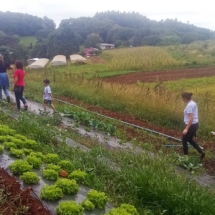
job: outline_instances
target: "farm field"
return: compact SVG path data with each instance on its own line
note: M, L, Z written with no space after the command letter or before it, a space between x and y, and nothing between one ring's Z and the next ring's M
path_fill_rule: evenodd
M26 46L29 47L32 42L33 47L35 45L37 41L36 37L32 36L28 36L24 37L21 37L21 43Z

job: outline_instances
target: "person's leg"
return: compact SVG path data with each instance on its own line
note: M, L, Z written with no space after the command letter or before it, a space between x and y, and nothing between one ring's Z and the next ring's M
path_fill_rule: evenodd
M183 149L184 155L188 155L188 145L189 133L185 134L187 135L183 135L182 139Z
M15 91L15 97L18 111L19 109L20 111L20 91Z
M8 102L10 102L10 97L7 86L3 86L3 90Z
M43 105L44 111L46 111L46 100L44 100Z
M24 105L24 106L26 110L28 106L26 101L23 97L24 87L21 87L20 95L20 99Z
M54 106L51 102L50 100L50 105L54 112L55 114L56 110Z

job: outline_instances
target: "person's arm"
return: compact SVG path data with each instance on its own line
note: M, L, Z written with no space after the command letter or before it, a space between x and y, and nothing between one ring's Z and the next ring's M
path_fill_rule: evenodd
M50 96L53 101L53 98L52 93L49 93Z
M183 132L184 136L188 131L189 129L192 124L193 120L193 113L188 113L189 117L189 120L187 125Z
M18 73L17 69L14 73L14 81L13 90L15 86L18 81Z

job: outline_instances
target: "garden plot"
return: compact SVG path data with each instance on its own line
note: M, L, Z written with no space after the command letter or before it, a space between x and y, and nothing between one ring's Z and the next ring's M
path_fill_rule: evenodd
M6 126L0 125L0 147L2 155L0 157L0 165L15 176L17 181L27 190L34 190L34 193L43 200L46 200L49 209L53 214L66 215L64 214L91 215L100 215L109 214L109 211L115 210L108 202L107 204L108 198L103 192L99 192L95 190L91 190L87 187L88 173L82 171L78 169L68 160L61 160L57 154L48 154L44 155L39 152L35 152L38 145L34 140L27 139L25 136L17 134L15 130L13 130ZM128 205L123 205L116 210L123 211L121 212L132 209L136 211L135 207ZM29 211L27 207L25 211ZM29 184L32 187L29 189Z

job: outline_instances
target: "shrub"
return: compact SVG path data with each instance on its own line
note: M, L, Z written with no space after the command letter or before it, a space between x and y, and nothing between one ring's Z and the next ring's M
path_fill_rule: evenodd
M26 160L29 164L33 166L34 169L40 169L42 165L42 160L39 158L34 157L36 156L28 156L26 159Z
M24 141L24 147L28 149L36 149L38 146L37 142L34 140L30 140L28 139Z
M59 161L59 156L56 154L48 154L44 156L44 162L48 164L57 164Z
M10 148L10 155L11 155L18 158L22 158L24 154L24 151L22 150L17 149L13 148Z
M104 192L99 192L95 190L92 190L88 192L87 195L87 199L91 201L95 206L96 207L102 209L104 209L106 204L108 200L108 197L106 196Z
M41 199L49 200L53 200L53 201L61 199L63 197L63 193L61 189L61 188L58 187L54 185L48 186L47 184L46 186L42 188L40 196Z
M89 211L94 210L95 206L90 200L86 199L81 203L81 204L84 209Z
M64 194L75 194L79 191L79 187L75 180L63 179L58 179L58 180L55 184L56 186L61 188Z
M77 204L76 202L72 201L66 201L64 202L60 202L59 206L56 209L56 211L57 215L83 215L83 210L82 206Z
M31 149L23 149L25 155L29 155L33 152L32 151Z
M29 162L21 160L16 160L16 161L9 165L9 168L12 173L16 175L21 175L26 172L28 172L32 170L32 166L27 163Z
M56 170L54 171L60 172L60 168L61 169L58 165L51 164L47 164L45 168L45 169L49 169Z
M127 204L123 204L118 208L126 210L127 212L133 215L139 215L139 213L138 213L136 208L134 206Z
M23 183L30 184L34 184L38 183L40 179L39 178L36 173L32 172L25 172L24 174L20 176L20 180L21 179L25 182Z
M0 154L2 154L4 150L2 146L0 146Z
M29 156L33 156L41 159L42 161L44 159L44 155L40 152L33 152L29 154L31 155Z
M12 142L4 142L4 147L6 150L10 150L12 148L17 148L16 144Z
M58 172L54 170L50 169L44 169L42 173L42 175L45 179L53 181L56 181L58 178Z
M71 173L74 169L74 165L68 160L63 160L58 163L58 164L61 168L63 170L68 171L66 172Z
M79 183L83 183L84 184L86 180L87 174L87 173L80 170L76 170L72 172L68 177L69 179L73 179L77 181Z

